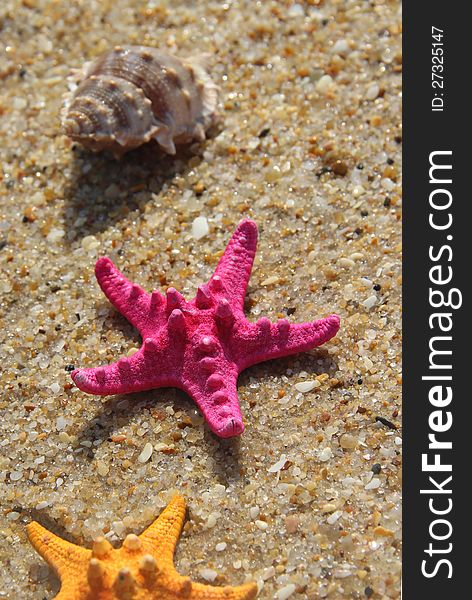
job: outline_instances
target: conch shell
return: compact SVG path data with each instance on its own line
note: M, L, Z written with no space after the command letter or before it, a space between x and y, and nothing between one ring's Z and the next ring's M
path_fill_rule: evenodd
M117 158L154 138L165 152L172 155L176 153L176 144L187 143L193 140L204 141L206 132L217 119L216 110L218 98L218 87L212 82L205 68L206 56L185 59L181 59L154 48L141 46L117 46L113 50L102 55L82 69L80 83L66 102L63 114L63 128L67 136L93 151L110 150Z

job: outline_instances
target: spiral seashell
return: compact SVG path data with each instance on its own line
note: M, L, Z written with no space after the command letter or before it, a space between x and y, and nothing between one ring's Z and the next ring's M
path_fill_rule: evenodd
M142 46L123 46L103 54L94 61L84 66L80 83L66 103L63 116L63 127L66 135L93 151L108 150L118 157L154 138L164 151L173 155L176 151L175 145L195 140L202 141L208 128L215 122L218 88L211 80L205 69L205 56L181 59L156 49Z

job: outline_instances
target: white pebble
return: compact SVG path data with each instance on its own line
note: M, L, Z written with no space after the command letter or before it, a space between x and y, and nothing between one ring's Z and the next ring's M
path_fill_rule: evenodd
M52 228L54 229L51 229L47 236L47 240L53 242L54 242L58 241L64 237L65 233L65 231L61 229L56 228Z
M252 520L256 520L260 513L260 508L257 506L253 506L255 507L251 507L249 513L250 511L250 516Z
M342 257L337 261L339 265L340 266L344 268L349 268L354 266L355 264L354 260L348 258Z
M335 523L341 516L342 515L342 511L338 511L340 510L333 512L327 519L327 523L331 525Z
M345 39L341 39L337 41L336 42L331 49L332 53L343 55L341 54L346 54L349 50L350 49L348 44L346 40Z
M40 501L35 507L36 510L42 510L48 507L49 505L50 504L46 501Z
M293 4L289 9L287 13L289 17L297 17L304 16L305 12L303 6L300 4Z
M281 588L277 591L276 596L277 600L285 600L288 598L295 592L296 588L295 584L289 584Z
M402 438L401 438L397 436L398 437L395 437L394 441L397 446L401 446L402 444Z
M16 481L20 480L23 476L23 472L21 471L14 471L10 473L10 480L12 481Z
M218 513L211 513L208 517L207 522L206 524L207 528L211 528L215 526L217 522L219 516Z
M297 391L304 393L306 393L312 390L316 387L318 382L314 380L306 380L308 381L299 382L295 384L295 387Z
M227 546L226 542L221 542L217 544L216 543L215 549L217 552L221 552L225 550Z
M266 531L268 528L268 524L264 521L260 520L256 520L255 523L256 527L262 531Z
M151 443L147 442L149 443L146 443L141 453L138 458L139 463L144 463L148 461L149 460L151 456L153 451L153 447Z
M84 250L89 251L95 249L99 247L100 243L95 236L91 235L84 237L81 242L81 245Z
M112 525L112 529L118 536L122 536L126 530L126 526L124 525L123 521L115 521L110 525Z
M216 578L218 574L215 570L207 568L204 568L199 571L201 577L207 581L211 582L215 581Z
M275 464L270 467L269 466L268 472L273 473L280 471L284 466L286 462L287 458L285 454L282 454L280 458Z
M379 87L378 83L372 83L367 88L365 96L367 100L373 100L377 98L380 91L380 87Z
M272 276L271 276L262 282L261 285L266 286L272 285L278 282L279 281L279 277L274 275Z
M206 217L198 217L193 220L192 226L192 235L196 240L200 240L208 234L209 230L209 226Z
M55 394L59 392L60 390L60 385L56 382L50 386L51 393L52 391Z
M329 75L323 75L317 82L315 87L317 91L324 94L330 91L333 86L334 83L332 77Z
M10 521L16 521L20 517L20 513L15 511L12 511L8 513L6 518Z
M63 430L68 424L68 420L61 416L56 419L56 430L59 431Z
M261 576L262 580L265 581L271 578L275 575L275 569L273 566L269 566L271 567L266 568L262 571Z
M362 305L368 310L372 308L376 305L377 301L377 297L376 295L372 295L362 302Z
M376 478L373 478L365 487L366 490L374 489L378 489L380 487L381 483L380 479Z
M387 178L383 178L381 181L381 186L388 191L392 191L395 187L395 184L391 179Z
M331 448L327 447L319 451L318 455L318 459L322 462L325 462L329 460L332 456L332 452Z
M25 109L27 105L27 101L26 98L22 97L17 97L13 99L13 108L16 110L21 110Z

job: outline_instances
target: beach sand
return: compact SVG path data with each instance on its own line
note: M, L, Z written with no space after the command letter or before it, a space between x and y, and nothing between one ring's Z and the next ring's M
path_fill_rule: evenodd
M0 11L0 387L1 430L0 599L52 599L59 588L58 578L27 542L25 526L32 518L69 540L89 547L94 536L105 534L115 546L130 532L139 533L156 517L176 490L187 498L190 514L175 556L177 569L198 582L233 585L256 579L262 599L391 599L400 597L401 515L401 11L398 1L216 2L109 0L70 1L2 0ZM309 321L335 312L342 318L340 334L320 349L252 367L239 377L239 394L246 430L239 439L219 440L209 430L189 397L173 388L102 399L74 388L68 370L111 362L139 347L139 335L103 296L93 274L96 258L108 254L127 277L149 291L174 286L188 298L209 278L238 221L249 216L260 226L259 246L246 299L247 319L288 317L291 322ZM175 159L149 144L117 161L106 155L92 155L61 135L59 116L70 70L118 44L147 44L183 56L209 52L211 76L221 88L222 126L205 143L183 148ZM209 233L196 240L191 229L197 217L207 218ZM146 464L137 459L147 442L155 448ZM310 392L299 392L296 384L313 380Z

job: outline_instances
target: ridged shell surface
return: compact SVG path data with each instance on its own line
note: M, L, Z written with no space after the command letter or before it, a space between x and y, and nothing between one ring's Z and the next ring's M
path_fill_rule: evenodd
M123 46L103 54L90 64L84 66L80 83L66 103L63 119L63 129L68 136L94 151L110 150L116 157L153 139L169 154L176 154L176 144L205 139L205 132L215 122L218 89L205 70L204 57L181 59L156 49L142 46Z

